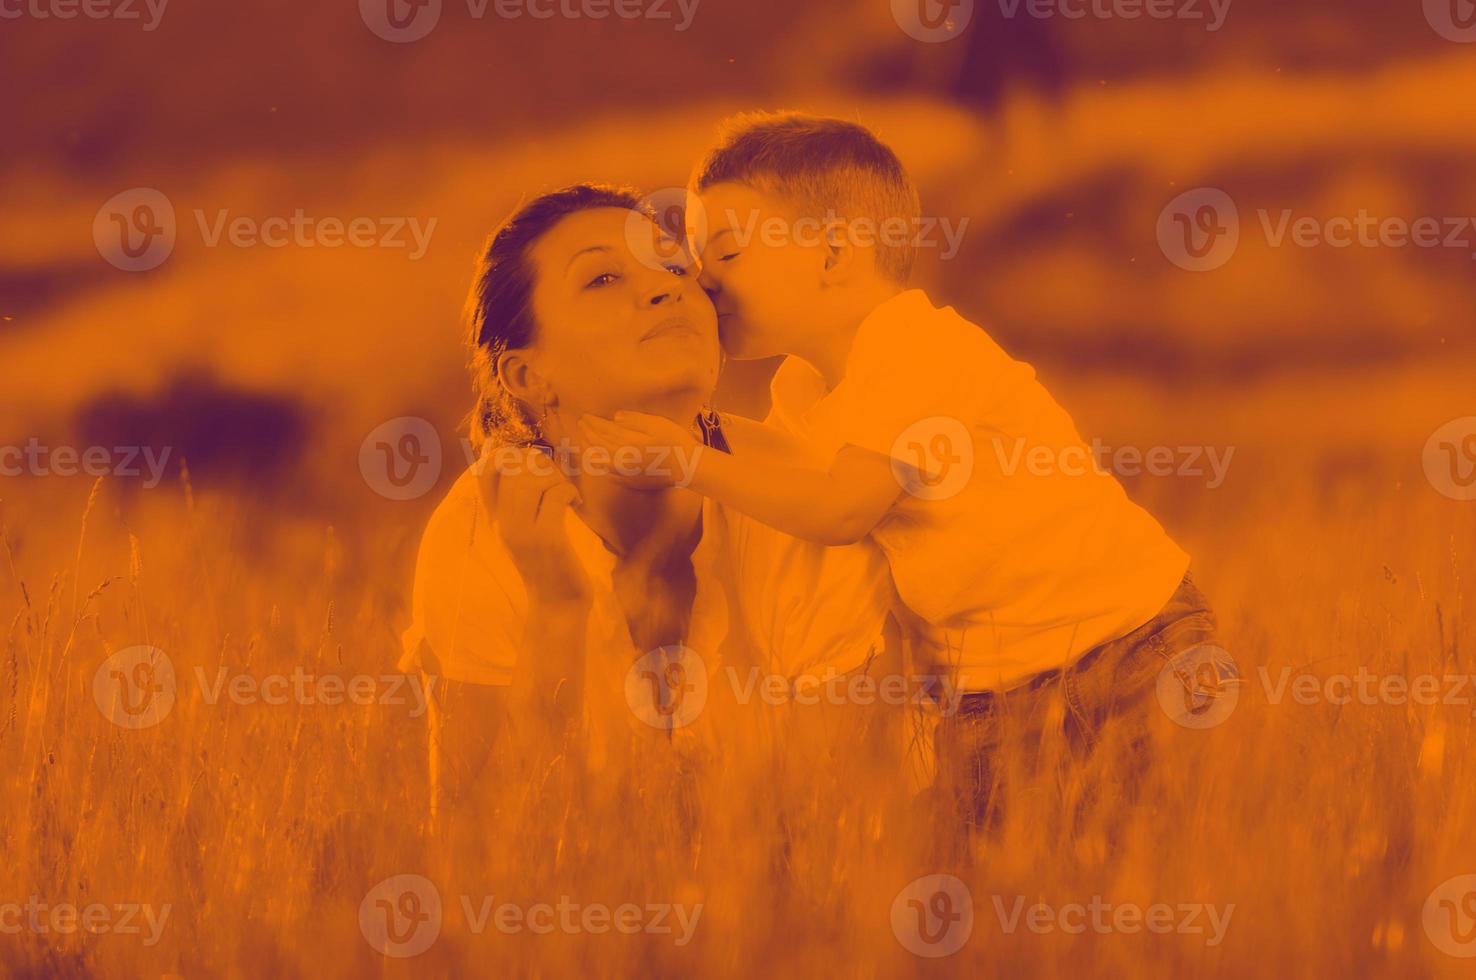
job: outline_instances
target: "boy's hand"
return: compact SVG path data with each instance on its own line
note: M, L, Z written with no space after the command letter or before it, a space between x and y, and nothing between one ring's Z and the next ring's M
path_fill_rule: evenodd
M609 454L616 473L639 482L650 483L652 479L674 485L679 483L684 471L679 461L693 458L703 445L693 431L664 417L636 412L622 411L616 413L613 421L589 415L582 415L577 423L589 445L603 447Z

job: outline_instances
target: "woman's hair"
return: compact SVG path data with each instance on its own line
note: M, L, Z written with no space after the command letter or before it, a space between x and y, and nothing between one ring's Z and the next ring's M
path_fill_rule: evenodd
M609 208L649 212L638 191L584 182L545 194L520 206L488 239L479 257L466 310L468 350L476 403L469 420L470 439L480 452L489 441L495 444L536 444L544 438L525 407L504 388L499 378L499 359L506 350L526 347L534 341L538 328L532 307L534 272L528 256L533 246L564 217L587 210Z

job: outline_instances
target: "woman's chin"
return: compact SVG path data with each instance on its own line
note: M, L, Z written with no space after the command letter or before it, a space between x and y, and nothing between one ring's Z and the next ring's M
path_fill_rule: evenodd
M690 369L664 376L649 378L647 383L641 385L639 393L631 391L607 412L595 411L595 414L612 417L615 410L627 410L662 416L675 421L694 420L704 407L710 404L716 388L717 371L715 366L710 369Z
M699 408L709 402L717 384L719 370L717 354L714 352L703 358L703 364L683 368L668 375L652 385L651 390L660 393L655 401L669 406L674 401L689 399Z

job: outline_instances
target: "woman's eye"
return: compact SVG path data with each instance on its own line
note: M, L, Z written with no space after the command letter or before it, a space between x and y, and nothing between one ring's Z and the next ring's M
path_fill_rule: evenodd
M719 257L718 261L725 262L729 261L739 256L737 252L725 254Z
M666 270L679 277L684 277L688 275L688 268L685 266L677 264L672 264L665 266Z
M613 283L619 279L618 275L614 273L604 273L597 276L588 283L586 287L595 287L608 285Z

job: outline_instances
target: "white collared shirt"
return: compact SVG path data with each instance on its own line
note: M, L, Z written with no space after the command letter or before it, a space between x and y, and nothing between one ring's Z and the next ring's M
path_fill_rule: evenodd
M878 650L887 613L896 601L885 559L870 542L836 549L800 541L704 500L701 538L692 556L696 590L685 647L699 659L708 685L748 685L753 670L791 680L805 674L847 673L865 664ZM411 626L403 633L401 669L409 668L424 644L433 652L445 679L470 684L508 686L525 655L521 641L529 604L521 575L487 514L473 473L463 473L436 509L422 538L417 562ZM571 507L566 516L570 542L588 574L594 594L586 631L586 713L594 726L650 732L650 721L632 708L627 685L640 683L632 668L651 652L636 650L612 578L616 559Z

